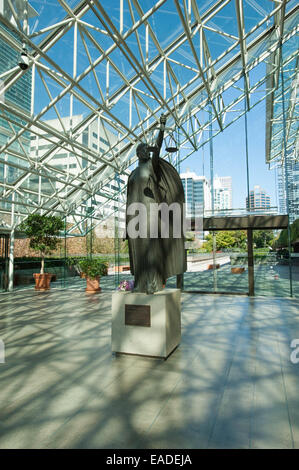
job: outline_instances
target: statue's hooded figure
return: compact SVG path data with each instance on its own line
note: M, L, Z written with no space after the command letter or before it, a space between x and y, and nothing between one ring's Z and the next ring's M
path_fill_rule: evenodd
M133 291L151 293L161 290L169 277L185 272L187 268L184 244L183 226L184 218L184 191L179 174L171 164L159 157L163 139L163 134L166 120L162 115L160 120L161 126L155 147L150 147L144 143L139 144L136 151L139 161L139 165L131 174L128 180L127 191L127 204L126 219L127 237L129 246L130 266L135 279ZM152 203L156 203L156 207L162 203L173 208L175 212L171 210L164 213L151 209ZM132 226L136 227L136 218L141 221L137 227L141 236L133 236L131 230ZM163 225L163 220L169 221L169 235L161 229ZM142 211L136 210L136 203L142 203ZM153 227L157 227L157 231L153 234ZM151 160L149 152L154 153Z

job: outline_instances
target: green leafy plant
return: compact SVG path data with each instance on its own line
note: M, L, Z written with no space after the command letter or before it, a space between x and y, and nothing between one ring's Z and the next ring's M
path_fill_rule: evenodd
M79 262L84 259L86 258L82 257L68 257L66 260L67 265L74 268L77 273L80 274L82 273L82 268L81 270Z
M60 241L58 237L59 233L64 227L63 221L60 217L35 214L30 214L20 225L20 230L25 232L26 236L31 240L29 246L34 250L40 252L41 258L41 266L40 273L44 275L44 263L46 255L48 255L57 248Z
M253 233L253 241L256 248L266 248L272 245L274 239L274 235L273 230L254 230Z
M272 245L274 249L285 248L289 247L288 246L288 231L287 229L283 229L280 233L278 237L273 241L273 245ZM299 237L299 219L298 217L290 226L290 232L291 244L293 244Z
M68 264L72 264L76 270L76 265L78 266L78 270L82 273L87 277L91 279L94 279L100 276L104 276L108 274L108 263L103 261L98 258L90 258L81 258L77 259L75 258L71 258L68 260Z
M243 251L247 249L246 242L246 232L243 230L237 230L233 231L222 231L216 232L216 250L228 250L235 251L239 250ZM213 249L213 234L208 234L205 239L206 240L203 245L203 248L210 253Z

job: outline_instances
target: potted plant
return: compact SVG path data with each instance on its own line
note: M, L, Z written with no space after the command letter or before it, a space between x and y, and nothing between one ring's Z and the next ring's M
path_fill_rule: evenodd
M83 258L81 257L69 257L66 259L66 263L69 267L74 269L77 274L81 277L84 277L82 270L79 263Z
M103 261L98 258L88 258L82 258L78 260L78 264L81 272L86 279L86 293L94 293L102 291L99 284L100 276L108 275L108 263Z
M61 218L56 216L48 216L36 214L30 214L20 225L20 230L24 231L26 235L30 240L29 247L41 253L41 266L40 273L34 273L33 276L35 279L35 289L41 291L50 290L50 282L53 275L50 273L44 273L45 257L56 249L59 242L60 241L58 237L60 230L64 229L64 224Z

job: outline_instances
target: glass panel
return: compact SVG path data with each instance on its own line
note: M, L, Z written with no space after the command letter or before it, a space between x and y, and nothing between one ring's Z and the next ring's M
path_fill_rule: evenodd
M253 232L254 252L254 267L255 289L255 295L272 296L281 297L290 296L290 278L289 253L287 247L277 247L277 249L272 250L273 241L275 237L275 233L271 230L257 230Z
M237 230L235 231L221 231L216 234L216 260L215 264L216 278L216 285L215 292L233 293L248 294L248 264L247 241L247 235L246 231Z
M8 262L8 251L7 253L8 247L7 238L5 235L1 235L0 240L0 292L5 290L7 286L7 282Z
M299 246L298 242L293 245L294 250L298 251L291 254L292 266L292 284L293 296L299 298Z
M216 293L233 293L248 294L248 268L247 245L246 232L242 231L220 231L215 234L216 249L213 251L213 233L206 234L204 240L202 232L195 233L190 232L188 235L187 250L187 271L184 275L184 291L190 291ZM166 286L170 288L176 287L176 277L172 277L167 282Z

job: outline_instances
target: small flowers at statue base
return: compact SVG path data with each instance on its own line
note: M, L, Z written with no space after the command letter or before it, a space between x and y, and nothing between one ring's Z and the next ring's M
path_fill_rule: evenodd
M121 281L118 287L118 290L121 291L132 291L134 287L134 281L132 280L123 280L125 281Z

